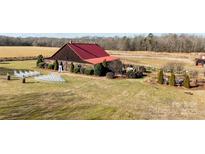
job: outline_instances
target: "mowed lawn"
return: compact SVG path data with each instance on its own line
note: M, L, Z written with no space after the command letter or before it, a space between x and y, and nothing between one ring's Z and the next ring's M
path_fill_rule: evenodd
M189 90L181 88L177 88L168 86L163 86L146 82L149 77L145 77L144 79L117 79L111 80L104 78L94 77L90 78L86 76L67 73L61 75L65 78L66 82L57 84L37 81L32 78L28 79L26 84L22 84L21 80L12 78L11 82L4 79L6 72L11 72L14 70L24 69L29 70L38 70L45 74L50 73L50 71L40 70L35 67L35 61L15 61L11 62L0 63L0 119L205 119L205 96L203 90ZM190 95L185 92L190 92L194 95Z
M26 47L22 46L18 47L19 46L1 46L0 49L0 58L9 57L28 57L37 56L41 54L46 57L49 56L50 56L56 52L59 48L47 47L34 47L24 46Z

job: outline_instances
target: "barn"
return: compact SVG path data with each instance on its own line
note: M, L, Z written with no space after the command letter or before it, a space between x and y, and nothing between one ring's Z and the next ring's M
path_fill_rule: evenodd
M61 47L57 52L50 57L45 59L48 63L51 62L55 61L53 60L58 60L58 62L62 62L63 63L63 67L65 70L69 70L69 66L71 62L78 64L85 65L95 65L101 63L105 61L109 64L110 69L116 72L120 70L116 70L116 64L118 68L120 64L121 66L122 64L119 58L117 57L111 56L101 47L98 44L94 43L77 43L69 42Z

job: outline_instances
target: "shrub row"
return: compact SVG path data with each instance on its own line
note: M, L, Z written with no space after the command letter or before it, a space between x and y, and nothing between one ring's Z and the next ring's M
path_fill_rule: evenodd
M42 68L56 70L58 70L58 63L57 65L56 60L53 64L49 64L44 62L41 62L37 64L37 67Z
M94 69L92 68L85 68L84 73L84 74L89 75L94 75Z
M71 62L70 68L70 72L83 74L90 75L102 76L106 76L106 73L109 72L109 68L108 70L107 65L104 61L104 63L97 64L93 67L95 68L88 67L84 67L80 65L75 65L72 63Z
M105 76L110 79L113 79L114 77L114 73L109 71L108 66L107 68L107 64L106 62L102 62L104 63L97 64L93 67L95 68L89 67L84 67L80 65L75 65L72 63L71 62L70 68L70 72L75 73L83 74L88 75ZM57 60L55 60L53 64L48 64L44 62L44 59L42 55L40 55L37 57L37 61L36 63L37 67L42 68L44 68L58 70L59 64ZM61 65L63 66L62 63ZM135 75L138 76L140 75Z
M94 73L94 69L90 67L86 67L86 68L80 65L75 65L72 63L71 62L70 68L70 72L74 73L78 73L88 75L93 75Z
M163 70L161 69L158 74L158 78L157 81L159 84L163 84L166 83L172 86L175 86L176 84L176 78L174 73L172 72L171 71L171 75L168 79L168 81L165 81L164 77ZM182 81L182 85L187 88L190 88L190 80L189 75L185 74L184 75L184 79ZM180 80L179 82L181 82Z

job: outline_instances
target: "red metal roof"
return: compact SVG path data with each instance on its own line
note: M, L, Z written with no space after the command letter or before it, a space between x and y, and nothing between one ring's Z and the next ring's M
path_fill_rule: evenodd
M119 58L111 56L101 47L97 44L83 43L71 43L73 42L66 44L57 51L52 57L56 55L57 53L62 51L63 48L67 45L81 60L86 62L88 63L95 64L102 63L104 61L108 61L106 62L113 61L119 59ZM46 58L48 59L52 59L51 56L50 58ZM65 54L67 53L64 53L61 55Z
M93 44L77 43L68 43L68 45L80 58L84 60L87 59L98 58L108 56L110 55L108 53L107 54L105 50L98 45L97 44Z
M111 56L107 56L103 57L89 59L86 59L85 61L92 64L98 64L104 62L104 61L108 62L116 60L120 59L119 58Z

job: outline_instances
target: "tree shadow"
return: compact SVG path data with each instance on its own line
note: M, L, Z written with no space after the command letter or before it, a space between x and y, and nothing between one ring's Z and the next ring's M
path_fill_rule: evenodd
M31 81L27 81L23 84L30 84L39 83L37 82Z

